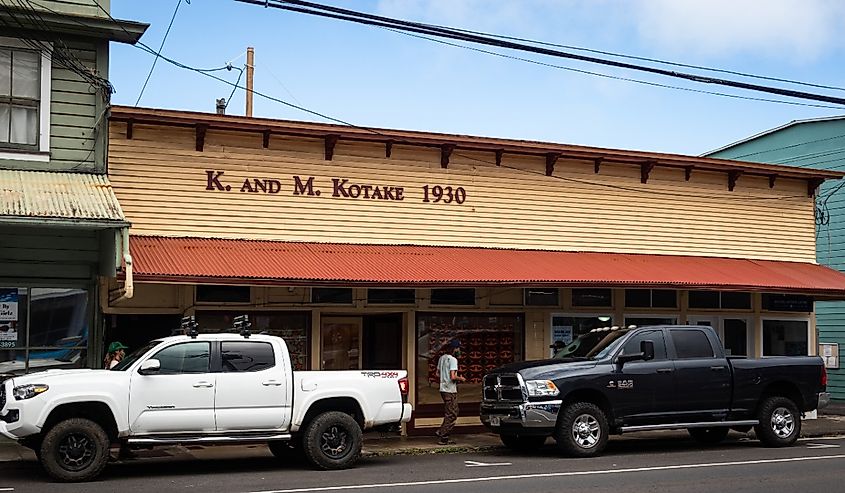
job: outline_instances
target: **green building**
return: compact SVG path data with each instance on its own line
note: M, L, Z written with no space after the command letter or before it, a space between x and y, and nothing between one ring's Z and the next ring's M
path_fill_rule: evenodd
M706 154L711 157L824 169L828 170L845 171L845 116L839 116L795 121L763 132ZM845 182L827 181L817 191L816 245L818 263L845 272L845 189ZM816 322L820 343L835 343L845 354L845 301L817 301L816 306ZM829 388L835 399L845 400L845 367L839 362L839 358L828 358ZM827 347L828 354L836 356L835 348ZM823 346L819 352L823 356L826 350Z
M108 81L109 42L136 43L148 25L111 19L108 0L15 1L0 0L0 376L54 367L99 366L102 355L102 325L99 307L101 295L97 290L99 276L114 277L123 259L122 239L128 226L106 175L108 113L112 88ZM110 295L126 296L126 288Z

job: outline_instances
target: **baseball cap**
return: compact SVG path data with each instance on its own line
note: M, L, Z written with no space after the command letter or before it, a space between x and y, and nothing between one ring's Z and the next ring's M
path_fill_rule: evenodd
M460 340L456 339L454 339L449 343L449 347L452 348L457 348L461 346Z
M565 342L561 340L558 340L556 341L548 347L554 349L555 349L564 347L566 344Z
M108 353L116 352L117 350L124 349L128 349L128 346L123 345L121 342L115 341L109 345L108 349Z

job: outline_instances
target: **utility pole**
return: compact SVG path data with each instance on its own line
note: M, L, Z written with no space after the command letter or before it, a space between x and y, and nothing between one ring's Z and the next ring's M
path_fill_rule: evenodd
M254 66L254 48L249 46L247 50L246 63L247 76L246 81L246 109L245 113L247 117L252 117L253 113L253 100Z

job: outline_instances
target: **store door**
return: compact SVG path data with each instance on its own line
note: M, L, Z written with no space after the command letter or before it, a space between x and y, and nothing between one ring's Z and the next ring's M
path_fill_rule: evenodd
M361 351L362 317L323 317L321 321L321 370L355 370L361 368Z
M748 318L740 317L694 316L688 316L688 324L693 325L711 326L717 332L727 356L749 356L749 349L752 345L749 328L750 322Z
M363 369L384 370L403 368L402 362L403 320L402 314L369 315L363 318Z

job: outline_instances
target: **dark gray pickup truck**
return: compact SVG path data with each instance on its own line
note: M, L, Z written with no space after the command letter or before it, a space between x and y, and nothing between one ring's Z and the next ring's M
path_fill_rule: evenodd
M763 444L774 447L789 446L798 438L804 413L823 407L830 401L826 388L827 375L821 358L808 356L753 359L726 357L716 333L710 326L652 326L636 328L596 331L573 343L577 344L565 358L517 363L498 368L484 377L481 419L484 425L499 435L505 445L515 450L536 448L552 435L561 450L573 456L598 455L605 447L610 434L648 430L687 429L692 437L701 442L716 443L724 439L730 429L746 432L753 428Z

